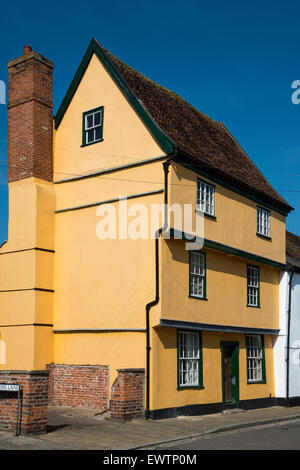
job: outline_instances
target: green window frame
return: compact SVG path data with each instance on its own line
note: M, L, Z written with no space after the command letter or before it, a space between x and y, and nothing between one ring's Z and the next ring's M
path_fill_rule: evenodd
M266 383L266 370L265 359L264 336L262 335L246 335L246 340L247 374L247 384L260 383Z
M247 306L250 307L260 308L260 269L259 267L254 265L248 264L247 267Z
M206 295L206 253L198 251L189 251L189 296L193 298L199 298L197 299L207 300Z
M203 366L202 343L202 335L200 331L188 330L177 330L177 379L178 389L197 388L203 388Z
M82 114L82 147L94 144L103 141L103 126L104 108L105 107L101 106L88 111L87 111Z

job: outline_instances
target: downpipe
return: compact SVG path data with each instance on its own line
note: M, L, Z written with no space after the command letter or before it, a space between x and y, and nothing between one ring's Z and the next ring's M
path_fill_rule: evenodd
M290 362L290 339L291 317L291 300L292 284L293 276L295 272L295 268L296 267L292 266L289 282L289 286L288 315L288 321L287 342L287 356L286 360L287 364L286 388L286 404L288 408L290 404L289 390Z
M159 238L162 233L167 230L168 226L168 178L169 168L171 161L177 154L177 150L175 150L168 160L163 163L164 177L164 224L161 228L156 231L155 236L155 290L156 292L155 299L146 305L146 395L145 418L149 420L150 414L150 353L151 349L150 344L150 311L152 307L156 306L159 302Z

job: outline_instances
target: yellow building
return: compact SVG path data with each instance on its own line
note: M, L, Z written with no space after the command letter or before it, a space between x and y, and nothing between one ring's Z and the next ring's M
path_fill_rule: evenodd
M94 406L99 401L89 395L90 369L100 370L94 391L102 389L103 403L111 401L112 410L120 398L116 391L122 389L125 395L122 419L131 418L146 411L146 417L157 418L214 411L233 406L250 408L274 404L273 341L278 333L279 296L279 270L285 267L285 218L291 208L275 191L224 126L202 114L178 96L141 75L111 54L93 38L52 124L50 120L52 101L52 63L27 47L23 56L9 63L10 85L9 113L9 238L0 250L0 340L5 345L6 353L0 372L9 377L9 371L50 371L50 403ZM79 375L80 388L72 382L71 390L80 390L81 402L76 401L70 391L70 371ZM132 398L133 385L141 403L129 413L124 408ZM180 213L191 217L191 229L187 230ZM171 218L165 215L163 203L172 208ZM201 226L201 234L195 238L196 218ZM27 119L24 128L19 124L24 115ZM154 221L153 214L159 207L160 212Z

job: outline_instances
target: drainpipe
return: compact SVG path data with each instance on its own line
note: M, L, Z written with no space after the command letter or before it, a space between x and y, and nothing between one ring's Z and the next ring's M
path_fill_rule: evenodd
M289 282L289 290L288 307L288 311L287 313L288 317L288 321L287 342L287 356L286 360L287 366L286 387L286 405L289 406L289 372L290 352L290 335L291 315L291 300L292 286L292 282L293 276L295 272L295 268L296 267L292 266L291 271Z
M150 414L150 349L151 351L150 342L150 312L151 308L157 305L159 301L159 238L160 234L164 232L168 227L168 177L169 167L172 159L176 156L178 151L176 149L167 161L163 162L164 178L164 224L162 228L158 229L155 235L155 275L156 295L154 300L150 302L146 305L146 395L145 418L149 420Z

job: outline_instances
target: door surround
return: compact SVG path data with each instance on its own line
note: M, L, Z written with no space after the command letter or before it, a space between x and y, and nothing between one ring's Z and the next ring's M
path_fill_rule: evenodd
M239 342L235 341L220 341L221 359L221 368L222 390L222 397L223 409L226 407L239 407ZM233 398L232 402L225 402L225 387L224 360L225 358L224 351L226 347L232 347L232 368L234 368L236 383L234 392L232 391Z

